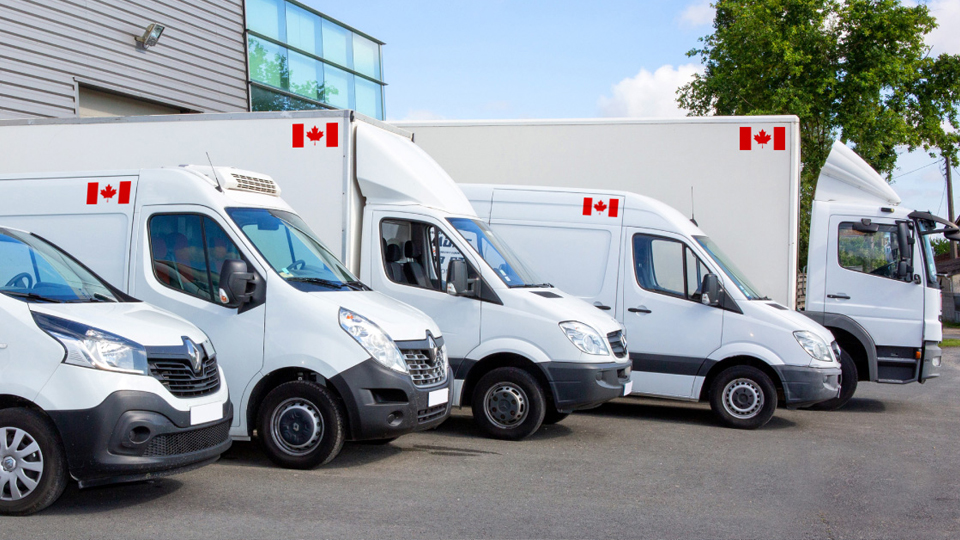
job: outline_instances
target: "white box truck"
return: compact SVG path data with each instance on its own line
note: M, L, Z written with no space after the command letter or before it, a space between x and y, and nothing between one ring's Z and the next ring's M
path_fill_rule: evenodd
M475 420L488 436L519 440L536 431L543 422L557 422L572 410L592 407L623 394L630 380L625 337L619 322L584 302L546 285L477 216L457 185L404 131L346 110L127 118L0 122L0 144L8 156L1 165L4 173L101 169L107 164L116 167L162 167L177 163L213 161L272 175L276 182L238 176L235 182L245 190L227 189L228 198L209 205L241 246L249 218L228 215L237 198L254 204L254 191L280 189L306 223L325 239L351 272L375 290L419 308L438 322L455 376L452 404L472 406ZM164 204L195 205L183 193L166 191L161 199ZM147 236L145 216L133 216L139 243ZM261 194L255 204L275 208L276 197ZM301 270L301 261L287 261L280 275ZM196 197L217 197L208 186L198 185ZM139 274L115 268L118 278L134 279ZM394 339L407 339L408 329L388 331ZM387 314L368 309L363 316L388 319ZM137 198L148 197L161 196L153 187ZM43 212L44 204L34 202L30 213ZM267 324L285 319L279 314L266 317ZM96 266L97 252L88 247L91 264ZM42 160L35 159L37 149L45 149ZM264 350L285 344L269 341ZM264 266L273 257L268 250ZM259 259L252 250L246 256Z
M696 220L762 294L793 310L796 304L796 268L799 201L799 125L796 117L713 117L670 119L629 119L430 122L400 124L414 133L418 143L461 182L553 186L562 188L605 189L641 194L661 201L693 217L690 192L696 201ZM842 144L835 144L819 179L813 207L808 256L805 315L831 330L840 345L843 370L842 394L819 407L837 408L853 396L858 381L906 383L937 377L940 363L940 298L930 250L930 235L942 232L955 239L956 226L931 214L899 208L900 200L886 182L860 158ZM595 300L619 309L616 298L602 295ZM578 295L592 301L594 296L581 290ZM897 242L910 242L901 253ZM520 242L501 230L509 242ZM662 344L669 351L675 339ZM559 279L560 287L573 286Z
M0 226L0 514L24 515L37 512L57 501L70 477L78 481L81 488L175 474L211 463L230 447L229 427L233 413L228 390L214 347L201 330L179 317L132 298L110 285L74 258L37 235Z

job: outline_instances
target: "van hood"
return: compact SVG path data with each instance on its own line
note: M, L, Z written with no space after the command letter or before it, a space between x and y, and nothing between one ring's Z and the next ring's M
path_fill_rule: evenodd
M308 293L312 297L319 297L324 300L339 304L339 306L354 312L375 323L395 341L425 340L427 330L435 337L441 336L440 328L430 317L421 311L409 305L376 291L327 291Z
M125 338L145 346L176 346L183 345L183 336L198 344L207 340L207 336L196 326L176 315L142 302L128 302L124 303L93 303L29 304L32 311L87 325Z
M787 329L794 331L808 331L819 336L829 344L833 342L835 338L829 330L809 318L798 312L787 308L774 302L759 300L745 302L760 312L764 318L774 321L778 321Z
M619 322L607 313L579 298L570 295L556 288L510 288L496 292L502 297L510 297L510 302L504 302L506 307L524 311L529 314L534 314L543 319L548 319L557 324L566 321L576 321L589 325L600 333L604 337L608 334L623 329Z

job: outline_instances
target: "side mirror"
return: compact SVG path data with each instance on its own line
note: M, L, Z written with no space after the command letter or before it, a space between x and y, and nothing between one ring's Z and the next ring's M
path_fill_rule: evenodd
M897 277L905 281L913 281L912 256L914 240L910 233L910 229L909 222L901 221L897 223L897 237L899 249L899 261L897 267Z
M248 269L247 263L241 260L225 260L221 266L218 296L220 303L226 307L236 309L251 301L256 291L256 274Z
M712 307L716 307L720 305L720 301L721 289L718 276L709 272L703 278L701 286L701 303Z
M464 296L471 297L476 296L476 292L469 287L470 281L468 278L468 267L466 261L459 259L453 259L449 261L447 271L447 293L456 296Z

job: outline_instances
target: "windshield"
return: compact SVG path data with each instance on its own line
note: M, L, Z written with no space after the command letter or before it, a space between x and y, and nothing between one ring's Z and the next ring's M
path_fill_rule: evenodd
M32 302L117 302L122 301L112 292L110 287L61 250L33 235L0 228L0 293Z
M482 221L463 218L450 218L448 220L468 242L477 253L490 265L505 284L509 287L550 287L551 285L544 283L516 256L505 242L501 239Z
M231 208L226 211L243 233L254 245L270 266L285 280L299 289L308 291L354 289L365 288L314 235L298 215L290 212L260 208Z
M746 296L748 300L765 300L770 299L758 293L756 289L743 274L709 237L703 236L694 236L697 241L710 255L721 268L724 273L730 278L741 292Z
M931 241L931 234L920 234L921 239L927 279L927 286L933 288L939 288L939 281L938 283L934 252ZM936 224L932 222L924 220L917 220L921 232L930 231L936 229Z

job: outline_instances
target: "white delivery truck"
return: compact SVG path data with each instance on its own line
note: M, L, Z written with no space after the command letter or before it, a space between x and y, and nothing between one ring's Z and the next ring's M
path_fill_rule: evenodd
M797 248L800 177L800 146L798 118L761 116L664 119L619 119L421 122L399 124L415 133L416 141L460 182L530 185L613 190L643 194L689 214L731 258L757 289L791 310L797 305ZM906 383L937 377L940 360L940 300L929 250L930 234L945 232L950 239L956 227L933 215L899 208L900 199L875 171L843 145L836 144L821 174L813 206L808 257L805 314L830 330L840 344L843 379L841 396L818 405L823 408L838 408L851 398L859 381ZM901 240L911 246L901 253L896 246ZM871 268L870 256L884 262ZM600 300L619 309L610 297Z
M305 111L301 112L192 115L131 118L0 122L0 144L8 155L2 166L5 172L96 169L105 163L128 167L159 167L177 163L213 161L271 174L277 183L239 174L223 196L206 186L190 197L221 197L214 205L226 231L237 226L235 241L242 247L244 235L255 222L262 229L274 222L227 214L238 200L272 208L281 203L269 193L280 188L305 222L323 238L351 271L374 289L422 310L438 322L455 376L452 404L473 407L475 421L490 436L518 440L536 431L543 422L557 422L572 410L592 407L623 394L630 370L622 326L612 317L544 283L480 220L454 181L401 130L348 111ZM183 192L149 189L136 199L137 206L148 204L143 196L159 197L163 204L191 204ZM387 309L357 308L361 315L399 325ZM303 262L285 260L276 279L299 275ZM149 217L146 213L136 219L134 242L143 242ZM412 328L385 328L394 339L411 340ZM269 325L295 326L278 311L265 319ZM286 341L269 339L263 350L286 346ZM38 148L55 148L39 160L31 158ZM409 324L421 326L419 340L426 340L418 317L411 315ZM42 212L44 205L37 201L30 212ZM371 297L344 291L342 297ZM268 262L274 253L259 249ZM94 265L98 255L87 249ZM390 392L376 398L391 401ZM285 358L299 362L299 353ZM179 212L201 210L185 206ZM199 302L208 311L217 307ZM250 410L245 400L239 410Z
M83 487L138 480L182 472L213 462L230 447L229 428L233 411L216 353L205 334L187 321L132 298L114 288L65 252L34 234L0 226L0 514L25 515L39 511L56 501L72 476Z
M255 430L268 456L281 467L308 468L327 462L338 454L345 440L381 440L436 426L449 415L449 369L439 328L423 313L367 288L346 270L284 201L271 177L234 168L184 167L138 170L0 175L0 224L31 229L81 257L98 273L119 284L126 293L173 312L201 327L217 346L238 408L230 430L234 439L249 439ZM110 146L111 141L100 138L96 144Z

